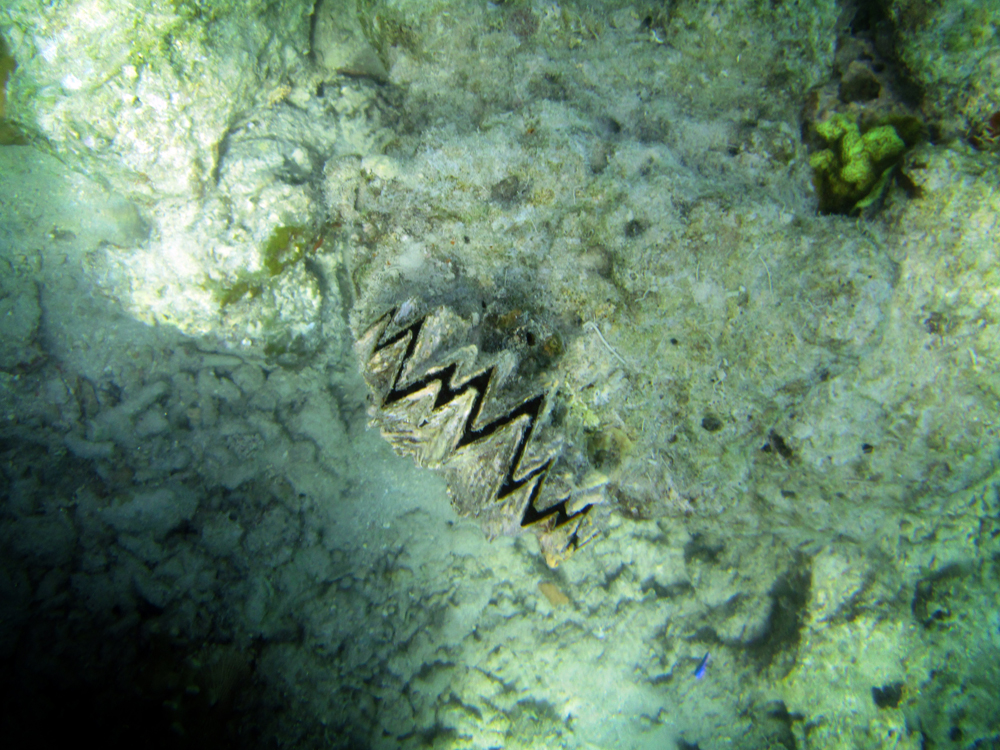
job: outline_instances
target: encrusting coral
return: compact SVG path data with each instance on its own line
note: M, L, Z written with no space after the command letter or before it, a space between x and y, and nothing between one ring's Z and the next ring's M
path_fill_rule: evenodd
M868 197L881 192L893 168L907 147L893 125L883 125L872 128L862 135L856 121L849 116L838 114L816 125L816 130L828 147L810 156L810 164L813 169L813 181L818 194L820 211L826 213L848 213L862 207Z

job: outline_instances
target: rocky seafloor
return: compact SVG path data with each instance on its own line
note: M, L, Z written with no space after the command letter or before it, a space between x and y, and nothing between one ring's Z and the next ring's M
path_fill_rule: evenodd
M586 2L369 0L302 2L11 0L0 11L0 458L0 735L11 748L86 736L109 746L407 748L987 748L1000 746L1000 437L1000 278L997 247L1000 47L997 2ZM452 509L444 476L398 456L367 423L380 406L367 390L354 340L388 308L441 302L483 310L506 350L535 363L567 450L604 488L601 533L553 569L531 533L488 541L479 524Z

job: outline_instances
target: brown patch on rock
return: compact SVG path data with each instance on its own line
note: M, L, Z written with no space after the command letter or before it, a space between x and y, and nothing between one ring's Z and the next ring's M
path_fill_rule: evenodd
M565 606L571 604L570 598L565 594L554 584L550 582L540 582L538 585L539 590L546 598L553 607Z
M537 17L530 8L524 6L513 9L507 19L507 28L522 41L532 36L538 30L539 22Z

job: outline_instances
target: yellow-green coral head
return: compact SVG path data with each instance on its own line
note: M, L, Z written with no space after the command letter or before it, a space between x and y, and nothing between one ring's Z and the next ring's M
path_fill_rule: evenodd
M849 213L860 204L870 200L872 191L884 189L888 182L885 178L889 170L894 168L906 146L892 125L881 125L861 134L856 120L843 114L837 114L816 125L816 130L828 147L810 156L810 164L813 170L813 182L819 198L819 210L824 213Z

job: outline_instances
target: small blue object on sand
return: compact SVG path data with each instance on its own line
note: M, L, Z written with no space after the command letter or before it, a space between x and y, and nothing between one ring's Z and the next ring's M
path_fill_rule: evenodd
M710 652L707 652L701 660L696 668L694 672L695 677L700 680L706 673L709 660L710 656Z

